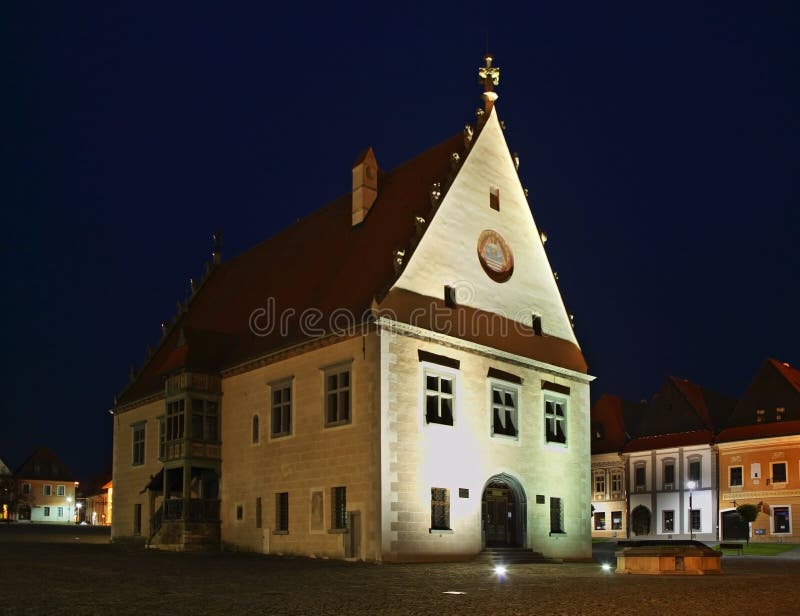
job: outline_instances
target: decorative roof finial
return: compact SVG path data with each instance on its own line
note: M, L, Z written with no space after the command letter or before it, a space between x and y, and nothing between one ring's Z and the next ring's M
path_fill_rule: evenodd
M493 87L499 85L500 71L499 67L492 67L493 57L488 52L484 58L485 62L485 66L479 68L479 83L484 84L484 89L483 98L485 102L485 108L487 112L491 109L498 96Z

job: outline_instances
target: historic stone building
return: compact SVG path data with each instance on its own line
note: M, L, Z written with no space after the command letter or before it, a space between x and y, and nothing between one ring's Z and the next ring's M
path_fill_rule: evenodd
M263 552L388 561L467 559L490 545L516 546L563 558L590 558L589 427L589 376L517 171L519 158L509 151L495 104L499 71L488 56L480 72L484 103L476 124L391 171L381 170L371 148L358 158L352 168L353 190L240 256L223 262L218 255L144 365L118 399L114 411L114 540L140 538L155 546L183 548L205 543Z

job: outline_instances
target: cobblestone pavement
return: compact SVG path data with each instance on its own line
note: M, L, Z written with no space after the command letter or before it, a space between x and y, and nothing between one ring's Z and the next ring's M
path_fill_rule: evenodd
M23 614L443 614L655 614L712 613L716 615L754 613L761 615L798 613L800 602L800 560L774 558L723 557L724 575L680 577L619 575L601 570L600 564L514 565L502 579L484 564L386 565L294 558L283 558L241 553L170 553L127 546L73 542L54 543L6 541L0 531L0 614Z

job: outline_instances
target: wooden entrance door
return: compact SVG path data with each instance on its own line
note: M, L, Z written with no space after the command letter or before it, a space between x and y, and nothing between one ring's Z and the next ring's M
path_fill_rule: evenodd
M484 491L483 510L483 522L486 546L511 546L516 544L515 520L516 514L513 492L506 484L498 485L492 484Z

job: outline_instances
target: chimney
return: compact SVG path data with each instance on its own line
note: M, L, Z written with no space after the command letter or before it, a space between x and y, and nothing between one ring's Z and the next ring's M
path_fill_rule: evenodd
M366 217L377 197L378 165L373 151L370 146L366 151L359 156L352 169L352 227L361 224Z

